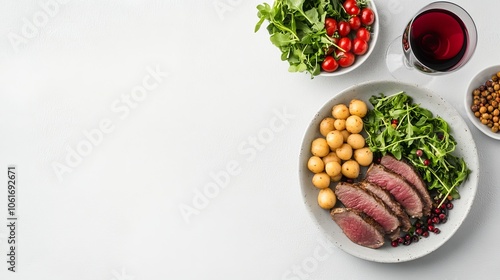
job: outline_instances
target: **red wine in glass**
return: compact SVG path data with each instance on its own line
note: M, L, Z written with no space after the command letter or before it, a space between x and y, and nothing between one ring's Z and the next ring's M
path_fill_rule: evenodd
M463 57L467 48L467 30L462 20L455 14L443 9L432 9L419 14L414 20L410 27L412 31L410 35L409 42L415 56L422 64L431 69L438 71L446 71L458 64Z
M431 80L430 75L440 75L456 71L467 63L475 51L477 43L477 29L471 16L461 7L453 3L445 1L437 1L429 4L420 9L410 20L404 29L402 36L395 39L389 46L386 53L386 64L392 76L398 80L404 80L424 84ZM417 71L428 75L418 75Z

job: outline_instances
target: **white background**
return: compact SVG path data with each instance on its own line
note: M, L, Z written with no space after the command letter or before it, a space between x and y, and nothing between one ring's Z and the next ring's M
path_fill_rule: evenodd
M400 34L407 20L428 1L391 0L375 2L378 8L381 31L376 48L363 67L341 77L318 77L311 80L307 74L287 73L287 64L279 60L279 51L270 43L266 29L253 33L259 1L225 0L187 1L2 1L0 12L0 166L5 171L11 163L18 167L18 243L16 274L6 270L8 227L0 226L0 279L101 279L105 280L148 279L414 279L448 279L497 278L500 271L498 264L499 200L496 177L500 166L497 159L498 142L483 135L466 120L473 132L481 160L480 181L475 202L470 214L455 235L438 250L418 260L399 264L380 264L357 259L334 247L320 247L323 236L308 214L302 200L298 178L298 155L303 133L317 110L330 98L345 88L364 81L393 79L385 67L384 54L389 43ZM478 26L479 38L476 54L464 68L454 73L436 78L428 87L440 94L466 118L463 100L470 77L485 67L499 63L498 1L455 1L469 11ZM0 225L7 225L7 180L4 176L0 196ZM156 87L130 103L124 102L145 79ZM213 177L224 178L225 187L211 193L212 197L200 200L199 194L216 181ZM323 248L323 259L307 271L302 267L319 249ZM44 4L57 3L56 13L44 17ZM182 206L197 210L187 217L181 214ZM267 140L253 145L252 139L265 134ZM152 69L162 73L156 80L148 78ZM78 160L73 153L78 148L86 154ZM66 166L60 177L53 167ZM97 136L90 146L86 134ZM102 122L106 123L104 131L97 132ZM232 175L222 176L229 167Z

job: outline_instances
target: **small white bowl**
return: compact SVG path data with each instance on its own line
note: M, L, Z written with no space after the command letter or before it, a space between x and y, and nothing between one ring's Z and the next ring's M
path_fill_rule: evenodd
M466 113L472 123L482 132L488 136L495 139L500 140L500 132L495 133L491 131L489 127L481 123L479 119L475 117L471 109L473 97L472 92L477 88L486 83L496 73L500 71L500 65L496 65L487 68L483 70L471 79L468 89L467 88L464 104Z
M379 21L380 23L379 15L376 8L375 1L372 0L368 2L368 7L372 9L375 15L375 20L372 26L371 36L368 45L368 50L365 54L360 56L356 56L354 64L349 67L343 68L339 66L337 70L333 72L329 72L321 71L319 76L339 76L347 73L352 71L362 65L368 58L371 54L375 48L378 40L379 28Z

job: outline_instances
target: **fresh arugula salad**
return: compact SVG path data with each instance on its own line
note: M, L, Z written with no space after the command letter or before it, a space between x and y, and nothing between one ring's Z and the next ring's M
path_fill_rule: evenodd
M447 122L439 116L434 116L432 112L413 103L413 99L403 91L393 95L387 96L383 94L371 97L369 101L374 107L364 119L365 129L368 135L366 141L372 151L383 155L390 153L398 159L404 158L417 168L426 182L429 190L436 190L441 200L439 206L450 196L454 198L460 197L457 187L466 180L470 172L463 158L458 157L453 154L457 143L450 133L450 128Z

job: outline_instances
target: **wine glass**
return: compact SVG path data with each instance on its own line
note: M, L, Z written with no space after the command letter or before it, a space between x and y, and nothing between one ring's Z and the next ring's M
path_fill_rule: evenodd
M432 76L448 73L457 70L466 64L474 53L477 42L477 31L474 21L464 9L453 3L441 1L431 3L418 11L405 28L402 36L397 37L389 46L386 55L386 64L392 76L398 80L410 81L416 83L425 84L432 80Z

